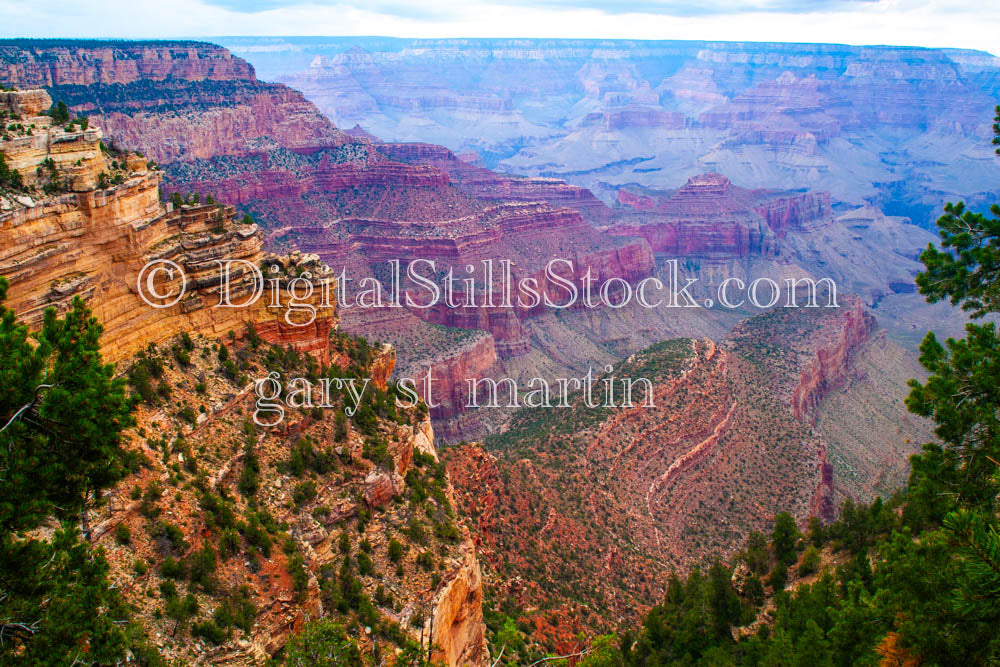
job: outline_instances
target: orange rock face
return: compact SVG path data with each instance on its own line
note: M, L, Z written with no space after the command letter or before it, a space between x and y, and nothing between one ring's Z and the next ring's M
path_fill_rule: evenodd
M46 308L51 306L65 312L76 295L85 299L104 328L102 354L111 362L122 359L152 343L160 342L182 331L220 337L230 331L241 335L247 323L262 323L261 337L324 357L335 312L334 301L323 302L324 284L332 295L333 277L322 275L314 256L302 270L312 268L314 295L308 300L316 313L305 327L302 313L269 306L270 298L259 298L246 307L220 307L221 261L238 260L230 285L233 304L245 304L254 292L253 276L245 267L257 267L266 259L257 225L236 223L233 207L211 204L175 208L159 201L160 172L146 170L145 162L126 155L118 159L121 182L106 188L84 188L94 173L85 169L89 159L102 171L110 161L99 148L100 131L95 129L67 137L61 129L53 129L31 145L17 140L0 142L5 157L30 169L51 157L53 148L76 158L84 166L63 173L64 158L52 159L57 176L77 191L34 199L27 197L15 207L0 214L0 273L12 283L7 302L29 326L39 326ZM151 262L171 262L183 272L183 281L179 273L144 273L144 267ZM289 304L291 277L285 273L276 278L279 303ZM159 295L180 295L183 283L183 298L150 299L150 285ZM296 265L296 259L282 258L282 266ZM67 154L64 146L76 146Z
M460 566L450 573L448 579L443 582L434 599L432 643L439 648L432 655L432 660L443 660L447 665L464 666L490 665L482 612L482 578L480 566L471 543L462 544Z
M852 299L840 314L839 325L834 327L827 333L827 338L815 351L815 356L802 371L791 398L792 415L801 420L809 420L812 412L825 395L846 382L853 357L864 342L868 340L875 328L875 318L865 310L860 300Z

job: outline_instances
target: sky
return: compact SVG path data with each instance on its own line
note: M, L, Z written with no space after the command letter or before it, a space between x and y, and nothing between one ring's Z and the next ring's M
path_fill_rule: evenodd
M508 37L678 39L847 43L969 48L1000 54L1000 0L641 0L629 2L606 0L321 0L106 0L63 3L0 0L0 37L42 37L191 38L218 35L245 36L277 35L443 37Z

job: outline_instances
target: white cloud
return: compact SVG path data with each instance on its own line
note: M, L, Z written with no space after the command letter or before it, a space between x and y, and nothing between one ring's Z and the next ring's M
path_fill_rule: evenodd
M261 11L239 11L197 0L109 0L99 3L74 3L59 5L0 0L0 35L7 37L87 37L160 38L223 35L378 35L408 37L534 37L731 40L738 41L829 42L856 44L884 44L971 48L996 52L996 35L1000 34L1000 3L977 3L973 0L879 0L875 2L841 1L841 8L810 11L763 11L759 7L788 9L794 6L792 0L741 0L711 5L713 13L694 15L676 8L692 4L684 0L634 2L635 12L624 11L620 2L613 12L600 10L601 0L442 0L432 3L383 0L375 2L345 1L335 4L312 1L258 0L254 7L275 7ZM809 0L803 7L835 7L834 1Z

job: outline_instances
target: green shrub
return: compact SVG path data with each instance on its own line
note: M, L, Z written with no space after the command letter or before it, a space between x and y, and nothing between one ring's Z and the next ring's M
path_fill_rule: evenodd
M207 620L193 624L192 629L192 636L201 637L213 644L217 645L223 642L227 637L227 633L212 620Z
M374 571L374 565L372 560L368 554L362 551L357 554L358 570L361 575L371 575Z
M388 545L388 556L391 562L395 563L399 563L403 557L404 551L403 544L394 538L391 538Z
M188 562L188 573L189 579L193 585L199 586L203 590L210 593L215 591L216 585L214 574L217 566L216 552L210 545L206 544L200 549L194 552L191 556Z
M161 565L160 571L162 576L174 579L179 579L183 577L185 569L183 563L174 559L173 557L167 556Z
M311 480L306 480L296 485L293 490L293 504L298 508L315 498L317 494L315 483Z
M805 552L797 568L798 576L806 576L817 571L820 564L820 555L818 549L814 546L809 546Z
M233 595L222 602L213 615L214 622L221 628L237 627L245 632L249 632L256 614L256 609L252 601L250 590L245 584Z
M432 570L434 563L432 554L429 552L422 552L417 556L416 563L421 567L428 571Z
M238 553L241 543L240 534L235 530L230 528L222 531L220 535L218 543L219 547L219 555L222 559L226 559Z
M787 566L781 561L779 561L772 571L768 578L767 583L772 588L774 592L779 592L783 590L787 582Z
M197 422L197 415L193 409L189 406L186 405L178 411L177 416L184 421L194 426Z

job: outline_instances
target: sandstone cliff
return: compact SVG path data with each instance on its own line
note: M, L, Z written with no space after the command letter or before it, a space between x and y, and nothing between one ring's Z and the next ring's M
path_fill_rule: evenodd
M25 179L28 194L8 197L16 203L0 215L0 231L5 239L0 255L0 271L11 283L9 303L29 325L38 326L47 307L65 310L76 295L86 298L105 330L103 353L109 360L121 360L150 343L159 342L186 330L218 336L232 331L241 336L247 323L262 323L260 334L268 340L291 344L304 351L323 351L334 320L333 302L322 303L322 292L335 286L330 276L325 275L313 258L266 258L257 226L236 222L233 207L211 204L174 207L159 201L161 174L133 155L108 155L100 146L101 131L97 129L67 133L63 128L47 126L39 117L30 143L16 138L0 141L0 150L8 161L30 173L45 173L50 194L38 193L34 178ZM285 271L278 276L278 302L289 303L289 268L298 265L315 275L313 305L320 307L310 326L296 326L304 321L285 320L261 298L248 307L220 308L221 266L217 260L236 260L259 266L266 261L280 264ZM152 288L162 295L181 295L182 281L187 289L182 298L145 301L140 291L148 292L149 284L139 285L144 268L150 261L171 261L185 276L157 274ZM255 290L251 274L240 265L230 284L233 304L244 303Z
M32 43L0 42L0 80L6 85L23 88L45 87L54 98L63 100L75 111L90 116L115 143L164 163L183 158L206 158L217 155L243 154L251 147L337 145L345 139L301 94L281 85L258 82L251 65L220 47L202 42L111 42L62 40Z

